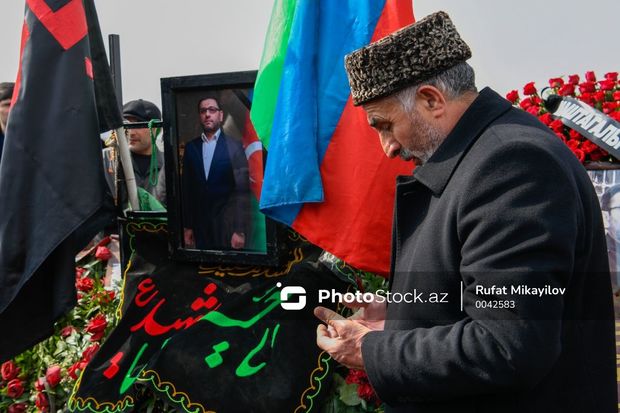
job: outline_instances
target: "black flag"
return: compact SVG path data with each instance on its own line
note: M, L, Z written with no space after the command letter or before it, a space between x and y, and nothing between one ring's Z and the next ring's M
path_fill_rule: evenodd
M11 338L0 340L0 362L10 358L51 334L54 322L76 304L74 255L99 230L114 217L103 174L100 131L120 127L121 117L113 93L107 62L92 0L27 0L22 34L20 64L5 140L4 152L0 172L0 329L11 334Z

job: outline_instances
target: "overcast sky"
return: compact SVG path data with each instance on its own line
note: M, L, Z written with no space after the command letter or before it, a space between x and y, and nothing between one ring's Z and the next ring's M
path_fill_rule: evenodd
M528 0L512 1L490 0L414 0L414 12L417 20L439 9L450 14L458 29L473 51L472 65L476 69L479 87L490 86L503 94L512 89L519 88L528 81L545 82L551 77L594 70L602 77L605 72L620 70L617 42L617 20L620 9L619 0ZM104 37L111 33L120 34L124 100L143 98L161 103L159 78L165 77L258 69L273 0L95 0ZM2 36L2 57L0 61L0 81L14 80L18 65L19 43L24 6L24 0L3 0L0 9L0 32Z

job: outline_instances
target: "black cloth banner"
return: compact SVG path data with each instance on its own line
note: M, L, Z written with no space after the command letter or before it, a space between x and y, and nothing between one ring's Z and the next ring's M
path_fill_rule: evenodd
M353 285L347 280L341 280L318 260L321 251L290 232L288 262L281 268L230 266L207 267L192 263L173 262L167 259L167 236L165 223L131 222L125 224L121 241L132 248L122 294L122 319L80 377L68 405L71 412L117 413L140 410L141 385L146 387L180 412L318 412L321 397L329 388L333 361L316 346L316 328L319 322L312 314L319 288L343 292ZM286 286L303 287L307 303L302 310L284 310L280 304L282 300L281 291ZM283 301L303 301L293 296Z
M22 36L20 64L13 104L10 112L0 172L0 313L0 329L13 332L11 340L0 340L0 362L10 358L51 334L54 322L75 305L75 255L100 229L115 218L111 198L107 195L102 163L100 128L115 128L116 124L100 125L95 94L94 78L106 75L106 64L100 63L101 51L90 45L89 27L98 28L92 0L85 0L93 14L87 14L82 0L55 1L43 0L28 0L26 8ZM102 119L111 121L117 106L115 101Z
M608 152L618 159L620 159L620 123L589 105L574 98L554 96L544 104L553 115L561 120L563 124L578 132L592 142Z

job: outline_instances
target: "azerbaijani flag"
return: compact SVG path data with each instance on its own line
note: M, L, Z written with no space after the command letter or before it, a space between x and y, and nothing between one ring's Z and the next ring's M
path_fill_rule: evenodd
M276 0L274 6L255 89L251 117L257 133L268 151L268 156L260 202L261 211L271 218L289 225L310 241L355 267L384 275L389 272L392 213L396 175L412 173L413 164L398 160L389 160L380 147L377 134L368 126L365 111L352 105L349 86L344 66L345 55L414 21L412 0Z

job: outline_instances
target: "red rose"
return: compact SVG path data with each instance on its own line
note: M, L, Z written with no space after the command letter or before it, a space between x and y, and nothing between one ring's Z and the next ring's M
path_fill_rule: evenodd
M588 82L596 82L596 77L594 72L592 71L588 71L585 73L585 77Z
M96 341L100 340L103 336L108 323L104 315L99 314L92 318L87 325L85 331L93 336L89 339L92 341Z
M605 79L615 82L618 80L618 72L610 72L605 74Z
M8 409L7 413L25 413L27 410L27 405L24 403L14 403L8 407Z
M575 92L575 86L572 84L565 84L559 89L558 94L561 96L574 96Z
M574 85L578 85L579 83L580 78L579 75L576 74L568 76L568 83Z
M75 330L76 329L72 326L70 325L63 328L60 333L61 337L65 338L71 335Z
M583 139L582 135L578 132L572 129L570 129L569 132L569 137L578 141L580 141Z
M9 381L15 378L16 378L20 371L20 368L16 366L14 362L12 361L6 361L1 365L0 370L1 376L4 381Z
M350 369L346 378L345 377L345 382L348 384L358 384L366 382L368 382L368 379L366 373L362 370Z
M45 389L45 378L43 377L39 377L35 382L34 386L37 391L44 391Z
M550 113L546 113L544 114L539 116L539 120L546 125L549 126L553 121L554 120Z
M49 403L47 398L44 393L40 392L38 392L36 397L35 404L38 409L42 412L47 412L49 407Z
M94 286L94 280L88 277L84 277L77 280L75 285L76 285L77 290L85 292L88 292L92 290Z
M601 90L606 91L610 91L614 89L616 82L617 81L607 80L601 80L603 81L599 81L599 83Z
M67 372L71 379L76 380L77 380L78 376L77 373L79 369L80 371L80 365L81 361L79 361L75 363L70 367L68 368Z
M512 103L514 104L518 101L519 97L518 91L516 90L512 90L506 95L506 99Z
M584 140L581 144L581 145L580 149L584 151L585 154L591 154L596 151L599 147L595 144L592 142L588 140Z
M608 114L616 110L619 106L617 102L604 102L602 106L603 112L606 114Z
M83 371L87 364L87 363L81 360L72 365L67 371L68 375L74 380L77 380L79 375L81 371Z
M61 379L61 370L60 366L56 365L55 365L48 367L45 377L47 382L51 388L55 387L60 383Z
M579 87L580 93L591 93L596 91L596 83L592 81L593 82L588 81L590 82L586 82L579 84Z
M620 91L615 91L612 96L614 101L620 101Z
M549 79L549 83L552 88L558 88L564 85L564 82L562 78L561 77L559 78L553 78Z
M580 145L580 143L578 140L574 139L571 139L566 142L566 145L572 150L578 149Z
M23 384L21 380L17 378L15 378L8 382L7 387L7 396L11 398L17 398L21 396L24 392L24 389Z
M99 344L95 343L86 348L82 354L82 361L86 363L90 362L91 360L98 351L100 347Z
M375 394L370 384L367 383L363 383L358 385L357 392L359 397L366 401L371 401L375 398Z
M526 95L535 95L537 92L537 90L535 86L535 82L530 82L526 84L523 89L523 93Z
M526 98L522 100L521 101L519 104L522 109L526 110L533 105L532 99L530 98Z
M610 115L608 116L617 121L620 121L620 111L615 111L608 114Z
M526 109L526 111L529 113L535 116L537 116L540 110L540 107L538 106L531 106Z
M594 101L591 93L586 92L584 93L583 93L577 98L583 102L592 106L594 106Z
M108 248L103 246L100 246L96 248L95 256L98 260L105 261L109 260L112 256L111 252Z
M566 138L563 133L559 132L555 132L556 136L562 140L564 142L566 142Z
M554 132L563 132L564 128L564 125L561 120L557 119L552 122L551 123L549 126Z
M605 92L604 92L601 90L597 91L599 92L594 92L592 95L592 99L594 100L594 104L592 106L596 105L596 104L601 102L605 102Z
M84 268L80 267L76 267L76 278L81 278L84 274L87 271Z
M572 149L572 151L582 164L584 162L585 158L585 154L583 150L579 149Z

